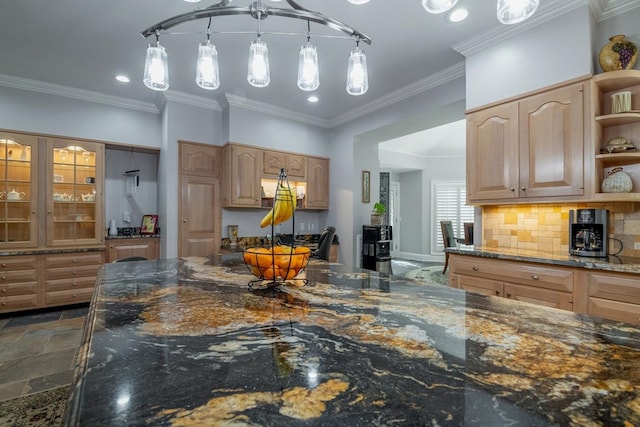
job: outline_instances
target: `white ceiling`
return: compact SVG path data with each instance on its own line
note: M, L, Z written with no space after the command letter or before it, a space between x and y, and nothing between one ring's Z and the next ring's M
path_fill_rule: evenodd
M328 127L360 111L369 111L420 91L434 76L447 77L447 71L463 63L464 57L451 47L483 39L487 40L551 18L570 4L590 2L593 10L601 16L638 6L639 0L543 0L535 16L525 23L506 27L496 19L496 0L459 0L458 5L467 8L470 14L467 20L457 24L446 22L445 16L428 14L423 8L420 0L373 0L363 5L354 5L345 0L297 0L301 6L344 22L371 37L372 45L360 44L367 55L370 89L365 95L353 97L345 92L347 58L355 43L349 40L313 37L314 34L337 35L343 34L316 24L311 25L312 41L318 48L321 79L318 104L309 104L306 100L308 93L296 88L297 55L305 37L266 35L262 38L269 46L272 81L269 87L260 89L250 86L246 80L248 47L255 35L214 34L219 31L255 31L257 21L247 16L226 16L213 19L213 41L217 46L220 60L222 87L215 91L205 91L194 84L196 46L205 39L206 20L196 21L176 27L172 30L199 34L161 35L160 41L165 47L169 56L171 88L167 96L221 105L232 99L258 103ZM103 1L69 0L5 0L0 10L2 21L0 28L0 85L48 92L86 99L101 97L108 102L112 101L151 111L156 107L157 93L145 88L141 81L146 47L151 40L141 38L140 32L150 26L177 14L212 5L219 0L206 0L196 4L178 0L113 0ZM271 16L262 22L262 31L307 32L304 21ZM113 79L118 72L131 76L131 84L121 84ZM402 146L415 145L414 139L434 141L442 136L425 138L417 134ZM286 2L265 1L268 7L289 8ZM247 5L251 0L233 0L232 5ZM429 152L433 147L419 149Z
M408 135L379 143L379 149L389 151L397 152L426 158L443 157L461 157L465 155L466 145L466 124L465 120L460 120Z

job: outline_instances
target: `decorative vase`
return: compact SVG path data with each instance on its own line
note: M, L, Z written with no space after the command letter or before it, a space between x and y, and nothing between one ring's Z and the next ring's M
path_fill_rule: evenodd
M606 72L610 71L631 69L636 62L638 50L634 43L626 39L626 35L615 35L609 38L610 42L601 48L598 58L601 68Z
M607 176L603 181L602 186L602 191L606 193L617 193L630 192L633 186L631 178L624 172L622 167L617 167L612 169Z
M375 213L371 213L371 225L382 225L383 220L383 216L379 214Z

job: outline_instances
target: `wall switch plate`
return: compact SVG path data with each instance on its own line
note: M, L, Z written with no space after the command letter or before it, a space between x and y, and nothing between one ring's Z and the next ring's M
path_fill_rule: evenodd
M640 242L634 242L634 249L636 250L640 250Z
M127 223L131 223L131 213L128 211L123 211L123 222Z

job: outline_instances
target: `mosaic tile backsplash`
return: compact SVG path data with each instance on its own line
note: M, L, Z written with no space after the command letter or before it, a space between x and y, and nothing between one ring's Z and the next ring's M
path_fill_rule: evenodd
M489 247L543 251L551 253L568 253L569 247L569 210L592 208L609 210L609 252L614 254L620 250L619 255L633 257L640 257L640 250L633 249L636 243L640 244L640 203L589 203L575 204L568 203L557 205L543 204L487 206L482 208L483 238L482 244Z

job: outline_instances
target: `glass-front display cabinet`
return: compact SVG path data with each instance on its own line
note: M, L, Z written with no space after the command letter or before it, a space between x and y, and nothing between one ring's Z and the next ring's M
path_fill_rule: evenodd
M37 245L38 238L37 231L37 205L38 197L36 184L38 176L38 139L34 136L0 132L0 248L9 248L32 247Z
M49 163L47 182L47 218L47 244L56 246L65 245L81 245L99 243L103 241L104 235L102 208L103 178L104 148L102 144L81 141L57 139L50 139L47 146Z

